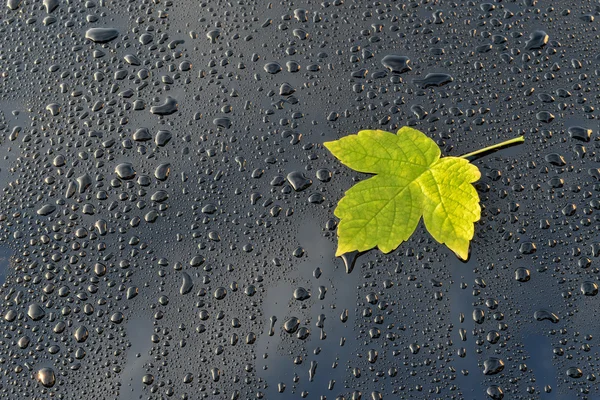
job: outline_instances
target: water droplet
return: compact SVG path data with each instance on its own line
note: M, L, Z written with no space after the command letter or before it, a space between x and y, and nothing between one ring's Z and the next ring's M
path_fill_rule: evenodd
M42 368L37 372L36 377L40 383L44 386L48 388L50 388L54 386L56 382L56 379L55 374L53 369L45 367L46 368Z
M115 168L115 172L119 178L125 180L130 180L136 177L136 172L134 169L132 164L130 163L120 163L122 164L118 164Z
M553 323L558 323L559 321L559 317L554 313L550 311L546 310L539 310L534 312L534 318L538 321L543 321L547 320L552 322Z
M168 95L162 105L156 106L152 106L150 110L151 113L161 116L167 116L173 114L178 111L178 103L176 99Z
M271 74L275 74L279 73L282 69L281 65L276 62L270 62L264 65L264 69L267 73Z
M425 89L431 87L440 87L446 85L454 80L450 75L443 73L428 73L424 79L413 79L413 84L422 89Z
M525 45L526 50L534 50L541 49L549 42L549 37L547 33L541 30L536 30L530 34L530 39L526 43L526 47Z
M413 69L409 66L410 60L408 57L404 56L394 55L386 55L380 62L391 72L397 74L402 74L410 71Z
M504 370L504 365L505 367L504 361L498 358L494 357L490 357L484 361L484 372L483 370L484 375L494 375L499 373Z
M45 315L45 312L43 308L39 305L35 303L34 303L29 306L27 314L34 321L38 321L42 319Z
M112 28L91 28L85 32L85 37L90 40L97 43L106 43L111 41L117 38L119 34L119 30Z

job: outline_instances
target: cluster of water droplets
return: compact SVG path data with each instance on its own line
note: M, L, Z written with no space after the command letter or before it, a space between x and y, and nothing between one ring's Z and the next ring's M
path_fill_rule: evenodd
M327 0L321 2L203 1L7 0L1 12L0 81L0 259L6 280L1 289L0 398L198 399L301 398L369 399L396 398L537 398L559 392L569 398L597 396L598 322L599 193L597 83L600 71L595 20L600 8L587 2L549 4L532 0L484 2ZM336 260L334 206L352 184L367 177L342 167L321 144L361 129L396 130L408 124L430 135L446 155L458 155L523 134L527 144L475 161L484 176L477 184L483 210L468 263L462 263L428 236L422 223L413 237L392 254L350 254Z

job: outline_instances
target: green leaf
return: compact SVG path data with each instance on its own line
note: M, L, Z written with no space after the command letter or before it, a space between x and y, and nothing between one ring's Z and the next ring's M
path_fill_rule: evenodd
M480 178L480 170L464 158L454 157L440 157L441 153L436 143L420 131L404 126L396 134L379 130L365 130L338 140L324 143L325 147L345 165L357 171L376 175L353 186L338 203L335 214L339 219L337 256L352 251L364 251L377 247L385 253L392 251L411 236L422 216L426 228L435 240L444 244L462 259L467 259L469 244L474 234L474 223L480 219L479 197L472 184Z

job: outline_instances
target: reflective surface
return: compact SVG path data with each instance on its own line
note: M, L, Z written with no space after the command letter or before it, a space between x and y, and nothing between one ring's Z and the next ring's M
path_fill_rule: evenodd
M316 2L124 1L8 0L1 9L0 152L0 269L3 282L0 327L0 398L124 399L291 399L434 399L598 399L598 280L600 184L597 100L599 96L598 5L592 2L545 2L530 0L487 2L446 1L378 2L340 0ZM460 155L524 134L526 143L475 160L483 175L477 186L483 211L465 264L429 236L421 222L412 238L389 255L375 251L336 258L334 205L354 183L367 177L342 166L321 144L365 128L395 131L404 124L415 127L436 141L444 155Z

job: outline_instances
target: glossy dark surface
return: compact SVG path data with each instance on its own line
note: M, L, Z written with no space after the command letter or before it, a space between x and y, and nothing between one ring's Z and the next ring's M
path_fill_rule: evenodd
M590 1L318 1L124 1L8 0L0 10L0 103L0 274L3 278L0 312L0 398L137 399L598 399L600 207L598 4ZM342 259L334 257L336 245L334 207L347 189L365 176L349 170L330 155L321 143L364 129L396 130L408 124L432 137L446 155L460 155L524 134L526 143L474 160L483 175L477 186L483 210L467 263L430 238L421 222L411 239L388 255L375 250L358 257L350 274Z

